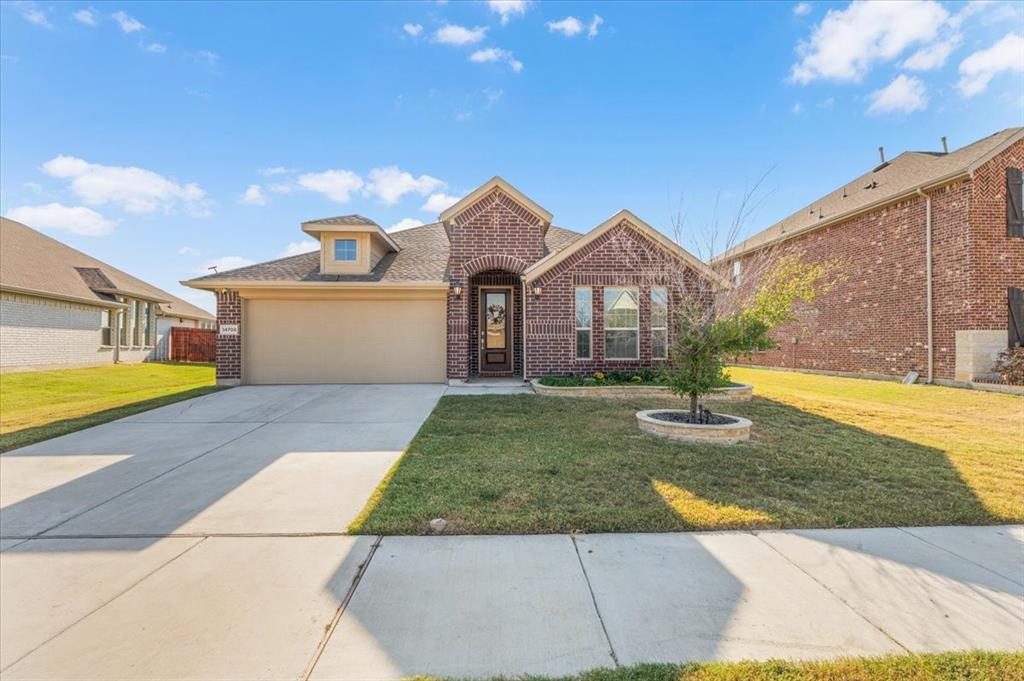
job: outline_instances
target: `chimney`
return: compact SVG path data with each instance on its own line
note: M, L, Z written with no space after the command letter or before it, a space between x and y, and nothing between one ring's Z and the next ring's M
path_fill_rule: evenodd
M878 149L880 156L880 161L883 165L886 161L885 160L885 156L884 147L880 146Z
M948 154L948 149L947 140L946 136L941 136L941 140L943 151L944 154Z

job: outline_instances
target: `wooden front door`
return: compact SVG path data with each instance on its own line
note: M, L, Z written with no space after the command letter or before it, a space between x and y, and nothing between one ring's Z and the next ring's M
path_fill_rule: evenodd
M481 373L503 373L512 371L512 310L510 289L494 288L481 288L479 292L480 310L480 358L479 365Z

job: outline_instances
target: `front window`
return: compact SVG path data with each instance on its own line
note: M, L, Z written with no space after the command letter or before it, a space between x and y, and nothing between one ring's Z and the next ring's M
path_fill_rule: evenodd
M335 261L344 262L355 262L357 259L357 241L354 239L334 239L334 257Z
M650 292L651 302L651 309L652 359L667 359L668 341L668 296L667 289L663 287L653 287Z
M637 288L610 288L604 288L604 319L605 359L638 359L639 355L639 296Z
M142 302L140 315L141 319L141 340L143 345L150 345L150 318L152 304L148 302Z
M140 325L139 320L140 307L138 301L134 300L130 300L129 316L131 320L132 332L130 337L132 346L139 346L139 329Z
M575 289L575 295L576 359L592 359L592 316L593 312L592 301L592 289L588 287L580 287Z
M1012 237L1024 237L1024 174L1020 168L1006 168L1006 199L1007 221L1007 236Z
M101 311L100 331L101 329L101 345L106 346L110 346L113 344L112 331L112 311L109 309L105 309Z
M741 262L737 260L738 261L733 262L732 273L733 284L737 286L741 284L742 278L742 266Z

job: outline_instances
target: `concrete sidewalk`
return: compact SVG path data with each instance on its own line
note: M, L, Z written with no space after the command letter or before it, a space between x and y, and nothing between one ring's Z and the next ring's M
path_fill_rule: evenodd
M969 649L1024 650L1024 526L797 531L477 537L172 537L160 539L36 539L3 550L4 622L39 640L3 672L4 679L106 678L389 679L416 674L475 676L535 674L556 675L646 661L728 660L777 657L808 658ZM63 623L46 636L55 614ZM84 589L87 602L75 602Z

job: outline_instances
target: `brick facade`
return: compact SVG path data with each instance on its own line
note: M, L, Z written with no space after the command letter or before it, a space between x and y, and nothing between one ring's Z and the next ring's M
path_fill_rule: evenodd
M777 247L777 253L795 253L808 262L838 262L844 281L812 304L799 307L796 322L781 327L772 334L779 347L740 361L757 365L897 377L913 370L925 376L928 362L926 298L926 198L917 195L794 238ZM1017 142L980 167L972 177L926 192L932 202L932 245L933 363L934 379L951 382L956 378L957 332L1007 329L1007 286L1024 286L1024 240L1006 236L1005 169L1024 166L1024 142ZM755 252L742 257L744 271L755 271L754 260L762 256Z
M9 370L108 364L113 362L113 348L102 346L101 327L101 308L83 304L15 293L0 292L0 369ZM132 361L131 357L122 357L122 361Z
M242 312L243 308L242 301L237 291L225 290L216 292L217 302L217 313L218 333L223 324L236 324L239 328L239 334L235 336L228 336L218 335L216 354L216 378L218 385L238 385L242 378Z

